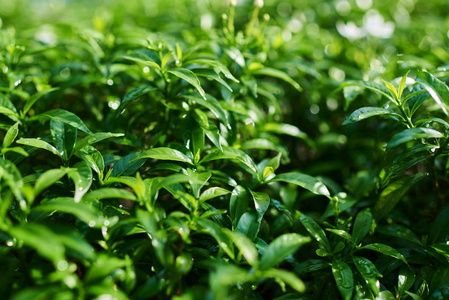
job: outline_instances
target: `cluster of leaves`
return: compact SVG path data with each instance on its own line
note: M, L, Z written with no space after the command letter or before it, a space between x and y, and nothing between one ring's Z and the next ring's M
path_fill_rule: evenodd
M447 203L449 136L448 112L449 94L446 69L423 71L423 61L410 58L407 63L416 62L409 73L387 60L383 73L371 69L385 53L375 50L375 42L368 36L365 40L349 41L328 28L330 18L344 18L344 1L337 2L334 12L326 2L308 3L309 11L295 18L290 16L305 3L298 1L257 1L249 3L205 1L136 1L132 3L117 0L94 11L82 1L64 4L56 2L33 13L20 7L38 5L32 1L0 2L5 7L0 24L0 127L2 134L0 172L0 295L14 299L146 299L150 298L201 299L254 298L307 299L355 299L443 299L449 295L449 208ZM426 60L427 67L439 64L448 56L438 51ZM65 23L58 18L58 9L75 12L76 18ZM357 109L344 121L348 109L363 100L368 106ZM74 21L87 14L94 27ZM357 69L352 78L342 83L342 73ZM361 44L374 51L371 55L359 52ZM394 81L381 83L379 75L385 78L401 76ZM40 27L40 19L55 20ZM419 48L407 53L419 56ZM391 47L401 49L402 45L391 43Z

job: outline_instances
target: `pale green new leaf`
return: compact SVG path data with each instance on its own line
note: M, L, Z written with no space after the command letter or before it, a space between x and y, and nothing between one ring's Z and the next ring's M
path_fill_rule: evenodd
M410 129L406 129L401 132L397 134L389 141L387 145L387 149L398 146L399 145L406 142L417 139L440 138L444 137L444 135L438 131L430 128L408 128Z
M17 136L19 132L18 125L19 127L19 122L17 122L9 128L3 140L3 148L6 148L10 146L13 142Z

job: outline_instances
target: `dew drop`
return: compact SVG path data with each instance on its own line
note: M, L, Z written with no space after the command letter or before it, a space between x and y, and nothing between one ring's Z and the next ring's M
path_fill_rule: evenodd
M89 220L88 226L90 227L94 227L96 224L96 222L92 220L90 222Z
M68 262L64 260L62 260L57 263L57 267L59 271L63 271L67 270L68 266Z
M21 82L20 78L19 80L17 80L14 84L14 86L18 86Z

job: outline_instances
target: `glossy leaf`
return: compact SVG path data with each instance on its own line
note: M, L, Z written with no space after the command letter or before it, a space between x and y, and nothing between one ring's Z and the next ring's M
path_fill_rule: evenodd
M306 214L302 214L298 217L301 223L312 236L327 252L328 253L332 253L332 250L326 235L319 225L311 218L305 215Z
M270 203L270 199L269 195L263 192L256 192L249 190L254 202L254 205L256 209L258 216L256 222L260 223L265 213L269 207Z
M233 225L236 226L239 221L241 217L248 209L250 201L250 194L244 187L240 186L236 186L232 192L231 199L230 197L229 209L230 215L233 222Z
M93 180L92 174L92 170L87 162L82 161L72 166L77 170L73 170L68 173L69 178L71 178L75 185L75 190L74 201L79 202L85 193L88 191L92 184Z
M218 225L212 221L205 219L200 219L196 222L202 227L204 231L212 236L217 241L219 246L224 250L227 255L233 259L235 259L233 247L231 241L228 236L224 233Z
M393 101L394 99L392 98L388 88L387 89L385 85L374 82L368 81L350 81L342 84L342 87L351 86L355 86L369 89L374 91L386 97L390 100Z
M195 74L195 73L190 70L183 68L178 68L174 69L168 70L168 73L170 73L177 77L186 81L190 84L199 92L202 97L206 100L206 94L202 87L200 82L198 78Z
M110 198L115 199L119 199L136 200L136 196L131 192L127 190L123 189L113 188L102 188L94 190L93 190L89 192L84 195L83 200L86 202L91 202L95 200L107 199Z
M354 264L356 267L358 271L369 286L376 296L379 294L379 288L376 284L379 278L383 277L377 269L375 265L368 259L364 257L354 256L353 259Z
M87 136L82 139L76 143L76 145L73 150L73 154L75 154L80 150L86 147L86 146L94 144L109 138L120 137L125 136L123 135L125 134L121 133L99 132L98 133L94 133Z
M193 164L192 163L191 159L181 152L175 149L170 148L166 147L158 147L160 148L155 148L143 151L139 156L139 159L148 158L156 159L161 160L166 160L184 162L189 164Z
M334 260L332 263L332 272L339 291L342 296L343 300L350 300L352 296L354 288L354 280L352 271L348 265L344 261L340 260Z
M418 71L417 74L418 75L417 82L421 83L426 89L435 101L441 108L446 115L448 115L447 109L446 107L449 103L449 89L447 85L433 75L425 71Z
M109 176L115 177L122 176L126 176L130 175L134 173L145 163L146 159L145 158L147 157L141 157L142 155L141 153L137 152L133 153L131 153L123 157L113 165L112 170L112 171Z
M195 60L190 60L185 64L191 65L193 64L206 65L210 66L219 71L227 78L237 83L239 82L230 72L223 64L218 61L214 60L206 59L193 59Z
M370 230L373 222L373 219L372 215L369 211L365 210L358 214L355 220L352 235L355 244L358 244Z
M290 173L285 173L277 175L277 176L267 182L285 182L297 185L302 187L306 189L315 194L319 195L330 196L330 194L326 186L322 182L315 178L309 175L304 174L295 172L288 172Z
M59 152L55 147L48 143L40 139L28 138L22 138L18 140L17 139L16 143L25 145L42 149L49 151L58 156L62 158L62 153Z
M34 116L28 119L28 121L45 120L49 119L59 121L63 123L67 124L80 130L88 134L92 133L86 126L80 118L73 113L62 109L54 109L56 110L51 110L41 114L37 115Z
M6 148L10 146L13 142L17 136L19 132L18 125L19 127L19 122L17 122L9 128L3 140L3 148Z
M103 157L100 152L93 147L91 146L85 146L85 147L81 149L77 152L84 162L86 162L98 175L102 176L105 166L104 158Z
M199 201L202 202L231 193L231 192L225 189L218 187L213 187L204 191L200 196Z
M401 116L391 111L392 110L376 107L364 107L358 109L351 114L348 118L348 119L343 122L343 125L345 125L356 122L375 116L383 115L386 116Z
M290 124L282 123L266 123L263 128L265 131L292 136L295 137L302 139L307 138L307 134L302 131L295 126Z
M77 129L71 126L59 121L55 120L50 120L50 128L54 146L61 155L63 160L66 161L70 158L73 148L75 145L77 137Z
M151 86L143 86L134 89L127 93L123 98L120 104L119 111L121 111L127 107L132 101L137 99L154 90L155 90L155 88Z
M412 140L419 139L440 138L444 137L444 135L438 131L433 129L427 128L408 128L410 129L406 129L393 137L388 143L387 145L387 149L390 148L395 147L401 144Z
M390 246L384 244L376 243L372 243L374 244L365 245L359 249L363 249L372 250L397 259L402 261L407 264L407 262L404 256L395 249Z
M398 289L399 295L404 295L406 290L407 292L413 285L415 281L415 276L416 276L415 272L413 268L407 265L402 265L399 270L398 281Z
M303 245L310 242L312 240L308 237L305 237L301 235L294 233L287 233L289 234L284 234L278 237L271 242L261 257L259 266L261 270L266 270L276 266L286 258L294 253Z
M239 232L233 232L229 230L224 230L225 234L229 236L229 237L233 242L242 254L243 256L252 267L257 267L259 262L258 259L258 253L256 248L253 243L248 237L243 234Z
M449 231L449 207L444 207L439 213L435 219L432 223L430 227L429 234L429 243L442 242L446 242L446 237Z
M261 223L257 221L258 216L257 212L253 209L242 214L240 218L239 217L238 222L236 226L236 231L241 233L245 235L251 240L255 240L259 232Z

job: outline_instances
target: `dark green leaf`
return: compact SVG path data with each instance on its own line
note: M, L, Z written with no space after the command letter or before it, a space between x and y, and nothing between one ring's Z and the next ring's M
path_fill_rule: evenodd
M327 253L332 253L332 250L328 240L324 232L318 224L311 218L303 214L301 214L299 218L299 219L302 224L306 229L319 244L323 246Z
M220 247L224 250L227 255L233 259L235 259L233 246L231 241L227 235L222 231L221 227L212 221L205 219L200 219L197 221L199 226L200 225L206 233L210 234L218 243Z
M446 242L447 240L447 236L449 232L449 207L444 207L441 211L430 226L429 235L429 240L428 238L429 243L442 242Z
M241 217L248 209L250 201L250 194L244 187L240 186L236 186L232 192L231 198L230 199L229 210L232 221L234 226L236 226L239 221Z
M111 177L126 176L132 175L134 173L145 163L146 159L145 158L147 157L141 157L143 153L136 152L135 153L131 153L122 158L113 165L111 174L110 175Z
M350 300L354 289L354 282L352 270L350 268L344 261L340 260L334 260L332 263L332 272L338 288L344 300Z
M366 249L375 251L402 261L407 264L407 262L404 256L395 249L390 246L383 244L378 243L374 243L362 247L359 249Z
M87 163L101 178L103 173L104 172L105 164L103 157L100 152L93 147L88 145L78 151L78 153L83 161Z
M241 233L247 236L250 240L254 240L257 236L259 232L261 223L257 221L258 215L254 208L253 210L245 212L239 219L236 227L236 231Z
M101 141L105 139L124 136L124 134L120 133L100 132L96 133L94 133L87 136L78 142L77 142L75 147L73 150L73 154L75 154L80 150L86 147L86 146L94 144Z
M55 147L48 143L40 139L28 138L22 138L18 140L17 139L16 143L25 145L42 149L49 151L58 156L62 158L62 153L58 152L58 151Z
M250 190L249 190L251 194L254 201L254 205L256 209L258 216L256 222L260 223L265 213L269 207L270 203L270 199L269 195L263 192L254 192Z
M258 253L256 248L253 243L248 237L243 234L239 232L233 232L227 229L224 229L224 233L230 238L237 247L244 257L252 267L257 267L259 262L258 259Z
M358 214L355 220L352 235L355 244L358 244L369 231L371 228L373 222L373 218L371 213L369 211L365 210Z

